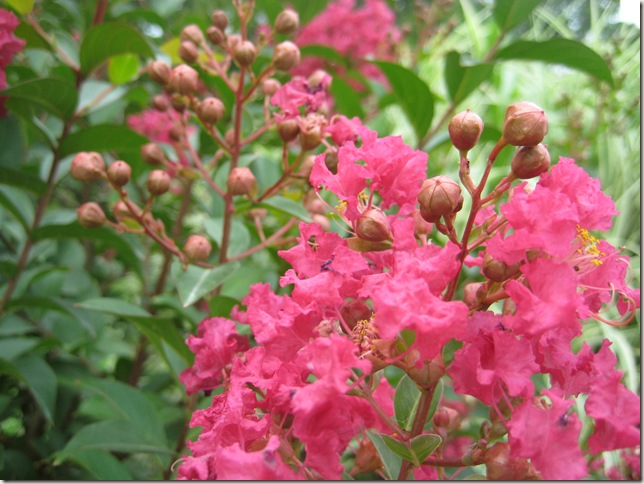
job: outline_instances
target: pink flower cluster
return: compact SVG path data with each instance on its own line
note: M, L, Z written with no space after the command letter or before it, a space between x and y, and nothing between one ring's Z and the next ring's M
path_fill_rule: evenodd
M0 90L4 90L7 86L5 69L12 62L13 58L25 45L25 41L16 37L13 33L20 22L12 12L0 8ZM4 98L0 98L0 117L4 117L6 114L3 101Z
M209 408L195 412L191 425L204 427L198 441L188 443L193 456L185 456L179 469L180 479L339 479L343 472L342 455L354 452L356 465L379 460L365 433L367 429L395 436L393 390L379 370L391 364L403 369L424 389L444 380L459 395L471 395L490 407L491 415L508 435L509 459L522 463L544 479L579 479L588 475L591 464L578 445L582 423L575 410L577 396L586 395L585 412L595 423L587 445L591 456L619 448L639 452L640 398L621 382L622 374L606 339L596 354L586 343L577 354L571 350L572 340L581 333L581 321L591 318L602 320L601 309L617 296L622 314L632 313L639 305L639 290L628 289L625 280L629 259L609 244L590 235L588 230L607 230L616 211L611 200L601 192L600 185L571 160L564 158L531 189L524 183L511 190L498 215L492 208L482 211L476 221L481 228L502 221L471 264L482 264L484 252L507 264L518 264L517 273L503 284L480 283L475 303L444 299L445 290L461 269L458 245L448 242L443 248L418 235L416 199L425 175L426 155L405 145L399 137L378 138L375 132L345 118L338 121L353 135L340 137L337 174L326 168L324 155L317 156L310 180L314 188L331 190L338 198L337 213L352 230L361 214L374 207L387 211L392 240L387 247L365 248L313 224L301 224L297 246L279 253L291 266L279 283L292 288L291 295L278 295L266 284L256 284L232 316L239 323L250 326L257 345L249 349L247 339L238 335L232 321L219 318L204 321L187 343L196 354L195 365L181 376L189 392L223 387ZM478 445L473 439L450 433L435 422L433 430L443 436L442 453L460 459ZM471 408L459 400L441 400L442 415L466 417ZM505 303L499 314L476 305L490 296ZM450 340L461 344L450 363L443 360L443 351ZM550 388L537 390L533 382L534 375L549 375ZM433 467L423 466L416 470L416 478L437 478Z

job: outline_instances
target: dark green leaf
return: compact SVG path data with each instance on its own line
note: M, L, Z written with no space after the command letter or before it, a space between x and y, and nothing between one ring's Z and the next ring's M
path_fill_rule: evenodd
M85 450L76 452L66 460L74 462L85 469L97 480L133 480L133 476L125 465L110 453L102 450Z
M295 217L306 222L311 222L310 216L302 206L302 204L288 198L281 196L274 196L264 201L259 205L263 207L275 209L281 212Z
M366 431L367 435L376 448L383 464L385 473L390 480L397 479L399 474L402 463L402 458L390 449L384 441L381 435L372 431Z
M443 386L444 384L442 378L436 386L433 394L432 399L428 413L426 417L426 424L431 422L433 416L443 395Z
M11 338L4 338L0 339L0 354L2 359L8 361L12 361L31 350L38 345L39 339L35 337L13 337Z
M331 62L331 64L335 64L347 67L349 66L349 62L347 58L329 46L321 45L308 45L300 47L301 57L316 57L324 59Z
M11 87L1 92L2 96L23 100L39 106L58 117L65 119L70 118L74 113L78 100L76 87L72 83L60 79L50 78L41 78L29 80Z
M209 293L221 284L235 272L239 267L239 263L231 263L222 265L213 269L207 269L192 265L188 266L187 270L179 275L176 280L176 286L184 307L190 306Z
M381 434L381 437L384 443L396 454L402 458L411 462L417 466L421 464L420 463L414 453L408 448L406 444L397 440L389 435Z
M55 412L57 389L57 384L56 375L49 365L46 363L42 356L32 355L27 355L15 361L14 364L19 370L45 417L49 422L53 422L53 416Z
M31 202L27 196L22 192L18 190L11 191L8 187L4 187L0 186L0 205L4 206L6 210L14 216L23 227L27 231L33 217L34 210Z
M129 316L142 317L152 317L151 314L144 309L128 302L114 298L92 298L76 305L83 308L125 317Z
M116 85L124 84L134 79L140 68L141 63L137 55L131 54L122 54L111 58L109 62L108 73L109 80Z
M332 82L330 87L335 105L335 109L340 113L350 118L356 116L362 119L365 115L362 107L360 95L345 81L339 77L335 77Z
M408 431L411 429L421 396L421 393L417 386L406 373L400 380L396 388L394 399L395 416L399 426Z
M33 27L27 23L21 22L14 32L16 36L26 41L25 49L31 48L36 49L41 49L51 51L52 49L50 45L39 35L37 33Z
M496 60L530 60L563 65L570 68L586 73L595 78L606 82L612 86L614 82L609 66L599 54L587 46L577 41L570 39L557 38L544 41L519 41L506 47L497 53L495 57Z
M121 54L128 53L137 54L143 57L154 57L154 52L146 39L141 33L131 26L123 23L111 22L94 26L88 30L82 42L79 53L81 69L83 73L87 74L106 60L111 57Z
M233 219L231 228L229 244L229 250L228 255L233 256L241 253L250 247L251 239L250 232L243 222L237 219ZM205 220L204 226L209 236L216 242L218 246L221 246L221 241L223 230L224 220L220 217Z
M60 152L63 157L83 151L95 151L99 152L108 151L113 151L124 154L131 153L139 153L141 146L149 141L148 139L140 134L133 131L124 125L114 125L104 124L89 127L73 133L66 137L61 143Z
M433 453L436 448L441 444L441 437L434 434L423 434L411 439L411 449L421 464L427 457Z
M379 61L372 62L379 68L387 78L398 101L415 131L418 139L421 139L426 133L431 123L434 113L434 97L429 88L414 72L395 63Z
M461 55L453 50L446 55L445 74L445 78L450 98L455 104L460 103L484 81L490 79L494 65L492 64L479 64L467 66L461 66Z
M463 346L463 343L453 338L444 345L442 353L442 357L445 365L449 365L454 359L454 353Z
M13 186L30 191L36 194L40 194L45 188L46 184L39 179L38 177L26 172L12 169L4 166L0 166L0 184L3 184Z
M516 25L527 19L532 11L539 5L542 3L542 0L496 0L494 5L493 16L496 23L498 24L502 31L507 31Z
M2 146L2 150L0 150L0 165L18 167L25 158L26 150L26 144L20 124L13 114L10 114L5 117L0 117L0 146Z

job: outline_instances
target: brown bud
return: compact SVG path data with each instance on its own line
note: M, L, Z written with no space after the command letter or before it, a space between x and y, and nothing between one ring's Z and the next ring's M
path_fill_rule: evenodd
M227 180L227 185L228 191L234 195L251 195L257 188L256 178L252 172L248 167L236 167L231 171Z
M226 39L227 47L230 51L234 53L235 49L242 43L242 37L237 34L228 35Z
M159 94L154 96L152 103L155 109L159 111L163 112L167 111L170 107L171 105L167 97L168 96L162 95L164 94Z
M115 186L121 187L127 184L130 180L132 171L130 166L128 163L119 160L112 163L109 167L107 173L108 178Z
M189 103L189 99L187 97L175 94L171 99L171 104L174 110L180 113L184 113L187 108Z
M148 73L150 77L153 81L163 85L167 84L171 76L171 69L165 62L161 61L153 61L148 67Z
M183 130L181 127L175 125L171 127L168 131L168 135L171 140L175 142L179 142L182 138Z
M297 171L297 175L304 178L308 179L309 178L313 168L315 160L315 156L306 156L302 162L298 170Z
M373 242L381 242L387 240L392 240L391 231L389 223L386 214L381 210L373 207L364 211L358 218L355 223L355 229L356 235L362 239Z
M414 234L416 238L421 238L426 236L433 230L433 225L423 219L421 214L419 210L415 210L412 215L414 222Z
M301 127L300 134L300 145L303 150L311 150L317 147L321 142L323 135L321 126L314 124L309 124Z
M202 31L200 27L195 24L190 24L183 28L180 35L180 41L188 41L196 45L201 45L204 41L204 36Z
M133 219L133 215L129 208L127 204L120 199L113 207L112 212L117 220L120 221L127 219ZM138 215L142 214L141 213L141 208L134 206Z
M441 407L436 410L432 419L432 423L438 428L444 428L447 432L451 432L458 429L461 424L461 419L460 415L458 411L452 408L446 407Z
M149 175L146 184L148 190L152 195L157 196L161 195L165 193L169 190L170 186L171 179L170 175L166 172L162 170L153 170Z
M347 246L352 250L363 253L369 252L382 251L390 249L392 245L391 241L387 240L380 242L371 242L358 237L350 237L344 240L348 241L347 242Z
M211 23L222 31L224 31L228 25L228 18L226 14L223 10L214 10L211 15Z
M325 165L330 172L337 175L337 169L339 161L337 149L333 149L325 152L325 157L324 159Z
M226 37L222 30L217 27L213 26L209 26L206 31L206 34L210 42L214 45L222 45Z
M525 458L512 458L510 455L510 445L506 442L497 442L490 448L486 450L485 454L486 476L488 480L500 481L501 480L533 480L538 478L538 475L530 462Z
M534 146L540 143L545 136L548 130L548 122L545 112L538 106L530 102L524 101L512 105L507 108L503 128L503 138L509 144L515 146Z
M172 71L168 85L168 88L173 92L188 96L193 94L197 89L199 76L197 71L187 65L183 64L175 67Z
M267 78L269 79L264 80L262 86L262 91L264 95L268 97L274 95L278 91L282 84L278 80L271 78Z
M84 227L89 228L96 228L102 226L106 221L106 217L100 206L96 203L92 202L88 202L80 206L77 210L77 215L79 223Z
M362 300L355 299L344 303L340 310L340 314L347 325L352 329L354 328L359 321L364 320L368 321L371 317L374 311Z
M482 270L483 274L490 280L494 282L503 282L516 274L519 269L519 264L517 263L509 266L505 263L499 260L494 259L490 254L486 252L483 259Z
M144 162L151 165L159 165L163 163L166 159L165 155L161 147L154 143L149 143L142 146L141 151L141 155Z
M511 162L511 169L513 174L520 179L527 179L536 177L547 171L550 165L550 156L546 146L542 144L534 146L522 146L518 148Z
M478 142L484 127L483 122L479 116L468 109L456 115L452 118L448 126L449 134L453 144L458 150L467 152L473 148Z
M291 34L297 30L299 26L299 16L297 12L289 8L287 8L278 15L275 21L274 27L277 32L281 34Z
M208 97L199 104L196 110L198 116L204 123L211 124L217 124L223 117L225 113L225 108L223 103L218 99L214 97Z
M287 71L299 64L300 60L300 49L292 42L286 41L277 45L274 50L273 57L273 64L276 69L283 71Z
M210 255L212 248L211 244L205 237L197 235L190 235L184 246L184 251L188 257L190 259L194 261L206 261Z
M299 125L296 119L287 119L277 124L277 130L280 137L285 143L289 142L295 139L299 133L300 129Z
M71 175L78 180L86 183L98 180L105 174L105 163L101 155L96 152L80 152L73 158L71 166Z
M460 186L453 180L445 176L438 176L425 180L422 185L418 198L420 206L420 211L423 218L430 223L438 222L441 216L447 216L462 209L463 199Z
M184 41L180 43L178 52L181 59L185 62L192 64L198 59L199 55L198 49L194 43L189 41Z
M480 305L481 299L482 294L481 294L484 284L479 282L473 282L465 285L464 289L463 302L471 309L478 307Z
M242 42L241 42L235 47L234 52L234 59L240 66L245 67L250 66L254 61L257 55L257 51L254 44L247 40Z
M307 84L312 88L316 88L322 84L325 78L330 78L330 75L325 71L321 69L316 69L307 79Z

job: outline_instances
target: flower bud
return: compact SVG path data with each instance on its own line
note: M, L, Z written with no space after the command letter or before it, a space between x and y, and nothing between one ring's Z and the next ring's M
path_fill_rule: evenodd
M373 242L379 242L392 239L390 226L385 213L379 209L372 207L363 212L358 218L355 223L355 229L356 235L362 239Z
M423 219L421 214L419 210L415 210L412 216L414 223L414 236L419 239L424 237L428 235L432 231L433 225Z
M252 172L248 167L236 167L231 171L227 181L227 185L228 191L234 195L251 195L257 188L256 178Z
M127 204L120 199L113 207L112 212L115 217L119 222L128 219L133 219L133 215L129 208ZM141 209L135 206L137 215L141 215Z
M488 480L500 481L501 480L531 480L539 477L537 473L530 462L525 458L512 458L510 455L510 445L506 442L497 442L490 448L486 450L485 454L486 476Z
M464 290L463 301L470 310L479 306L481 301L482 291L485 283L476 282L465 284Z
M77 215L79 223L84 227L89 228L96 228L102 226L106 221L106 217L100 206L96 203L92 202L88 202L80 206L77 210Z
M298 123L296 119L287 119L277 124L277 130L280 137L285 143L287 143L295 139L300 132L300 128Z
M223 103L218 99L214 97L208 97L199 104L196 110L198 116L204 123L211 124L217 124L223 117L225 113L225 108Z
M297 176L304 178L308 180L312 171L315 161L315 157L310 155L305 157L297 171Z
M204 36L202 31L200 27L195 24L190 24L183 28L180 35L180 41L188 41L196 45L201 45L204 41Z
M209 26L206 31L206 34L210 42L214 45L222 45L226 37L222 30L217 27L213 26Z
M307 79L307 83L310 88L318 88L327 78L330 79L331 77L327 72L321 69L316 69Z
M344 322L348 325L350 329L353 329L359 321L367 321L371 318L373 311L364 301L356 299L345 302L340 309L340 314Z
M165 62L161 61L153 61L148 67L148 73L151 79L155 82L163 85L167 84L171 76L171 69Z
M98 180L105 174L105 163L101 155L96 152L80 152L73 158L71 166L71 175L78 180L86 183Z
M188 96L193 94L197 89L199 76L197 71L187 65L183 64L175 67L172 71L168 85L169 89L173 92Z
M245 67L250 66L254 61L257 55L257 51L254 44L247 40L240 43L235 47L234 52L234 59L240 66Z
M242 43L242 38L241 36L236 34L232 34L232 35L227 36L226 43L229 50L234 53L235 49Z
M548 122L545 112L538 106L530 102L524 101L512 105L507 108L503 128L503 138L509 144L515 146L534 146L540 143L545 136L548 130Z
M468 109L456 115L452 118L448 126L449 134L453 145L460 151L466 152L472 149L479 141L484 125L480 117Z
M158 144L153 143L149 143L142 146L141 151L141 155L144 162L151 165L159 165L163 163L166 159L165 155L162 149Z
M194 43L188 41L184 41L180 43L178 52L180 57L183 61L191 64L195 62L198 58L199 54L198 50Z
M264 96L269 97L273 96L277 92L281 86L281 84L278 80L271 78L267 78L269 79L264 80L262 84L262 91Z
M447 216L462 209L463 199L460 186L454 181L448 177L444 176L438 176L425 180L422 185L418 198L420 206L420 211L423 218L430 223L438 222L441 216Z
M166 95L160 94L159 94L154 96L152 103L155 109L162 112L166 112L171 106L171 105Z
M505 263L499 260L493 259L491 255L486 252L483 259L482 270L483 274L490 280L494 282L503 282L516 274L519 269L519 264L517 263L509 266Z
M459 413L456 409L447 407L439 407L435 412L432 421L435 427L440 428L444 428L447 432L451 432L458 429L461 424L461 418Z
M303 126L300 132L300 144L303 150L311 150L317 147L321 142L323 134L322 133L322 129L319 125L314 124L306 126Z
M313 222L318 224L324 231L328 231L330 228L330 221L325 215L319 214L314 214L311 216L312 222Z
M273 57L273 64L276 69L283 71L287 71L299 64L300 60L300 49L292 42L286 41L277 45L274 50Z
M324 161L327 168L332 174L337 174L337 170L339 161L338 153L337 149L326 150Z
M522 146L518 148L511 162L511 169L513 174L520 179L527 179L536 177L547 171L550 165L550 156L546 146L542 144L534 146Z
M235 133L233 129L231 129L226 132L224 136L224 140L228 146L233 146L235 143Z
M210 255L212 248L211 244L205 237L197 235L190 235L184 246L184 251L190 260L197 261L206 261Z
M277 32L281 34L292 34L298 29L299 25L299 16L297 12L289 8L287 8L278 15L275 21L274 27Z
M228 25L228 18L226 14L223 10L214 10L211 15L211 23L222 31L224 31Z
M119 160L112 163L109 167L107 173L108 178L110 182L119 187L126 185L130 180L132 171L130 166L128 163Z
M170 186L171 179L170 175L166 172L162 170L153 170L149 175L146 184L148 190L152 195L157 196L161 195L165 193L169 190Z

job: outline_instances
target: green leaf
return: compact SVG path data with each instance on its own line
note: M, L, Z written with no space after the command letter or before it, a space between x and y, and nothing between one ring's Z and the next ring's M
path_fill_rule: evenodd
M421 465L414 453L408 448L406 444L397 440L389 435L381 434L381 437L384 443L396 454L402 458L411 462L416 466Z
M26 172L12 169L5 166L0 165L0 184L3 184L13 186L39 194L46 188L46 184L39 179L38 177Z
M437 408L440 401L443 395L443 390L444 384L442 378L435 387L434 391L426 419L426 426L428 422L431 425L431 421Z
M34 209L30 199L26 195L24 192L6 187L0 186L0 205L4 206L6 210L14 216L23 227L25 231L29 230L29 226L33 217Z
M41 49L51 51L52 49L51 45L44 40L36 31L32 26L22 20L18 27L14 31L15 36L22 39L26 41L25 49Z
M149 141L147 138L123 125L103 124L89 127L73 133L68 136L61 141L60 151L62 157L74 154L83 151L95 151L99 152L108 151L114 151L121 154L134 153L139 153L141 146Z
M7 4L19 13L23 15L30 13L33 8L34 4L34 0L5 0Z
M212 291L227 279L241 266L236 261L235 263L225 264L213 269L207 269L192 265L188 267L186 271L179 275L176 281L176 286L184 307L190 306Z
M233 256L241 253L250 247L251 240L250 232L243 222L237 219L233 219L231 229L228 255ZM224 221L221 217L205 220L204 226L209 236L221 247Z
M137 55L131 54L123 54L121 55L115 56L110 59L108 69L108 77L111 82L116 85L127 83L135 78L140 68L141 63Z
M406 373L400 380L396 388L394 399L394 403L395 415L397 422L403 429L407 431L411 430L414 418L420 401L421 393L417 386Z
M414 72L395 63L380 61L372 62L379 68L387 78L400 105L414 129L419 140L427 133L434 114L434 97L429 88Z
M6 96L10 98L19 99L34 104L63 119L69 119L74 113L78 99L76 87L70 82L54 78L41 78L29 80L13 86L1 92L2 96Z
M311 218L301 204L282 196L274 196L262 202L260 205L265 208L271 208L292 216L306 222L311 222Z
M39 339L35 337L14 337L10 338L4 338L0 339L0 353L3 360L10 362L37 346L39 342Z
M26 157L26 141L20 124L14 115L11 113L5 117L0 118L0 146L2 146L2 150L0 150L0 165L9 166L18 166Z
M494 65L492 64L481 64L466 66L461 66L461 55L455 51L451 51L446 55L445 74L445 78L450 98L455 104L460 103L484 81L490 79Z
M427 457L433 453L436 448L441 444L441 437L434 434L423 434L411 439L411 449L421 464Z
M504 48L496 54L495 60L530 60L563 65L570 68L583 72L599 80L604 81L612 86L614 83L610 68L604 59L596 52L587 46L575 40L557 38L544 41L518 41Z
M41 356L33 355L28 355L20 358L13 363L19 370L23 378L39 406L45 418L51 423L55 414L57 387L57 380L54 372Z
M542 0L496 0L493 11L493 16L496 23L498 24L502 31L507 31L528 18L530 14L536 7L542 3Z
M344 56L334 49L325 45L308 45L300 47L300 53L302 58L307 57L316 57L321 58L344 67L348 67L350 64L349 60Z
M78 307L97 311L124 317L132 316L139 317L152 317L151 314L144 309L140 307L120 299L112 298L92 298L77 304Z
M381 458L384 468L385 473L390 480L397 479L399 474L402 463L402 458L389 448L382 438L383 436L372 431L367 431L367 436L375 446Z
M97 25L89 29L85 35L81 45L79 54L81 70L86 75L103 62L109 58L121 54L128 53L137 54L143 57L154 57L154 52L144 36L137 30L131 26L123 23L111 22Z
M339 77L335 77L332 82L330 88L335 105L335 109L340 113L350 118L356 116L362 119L365 115L364 111L362 107L361 99L357 92L345 81Z
M110 453L102 450L86 450L77 452L71 456L67 460L74 462L86 470L97 480L134 480L133 476L125 465Z

